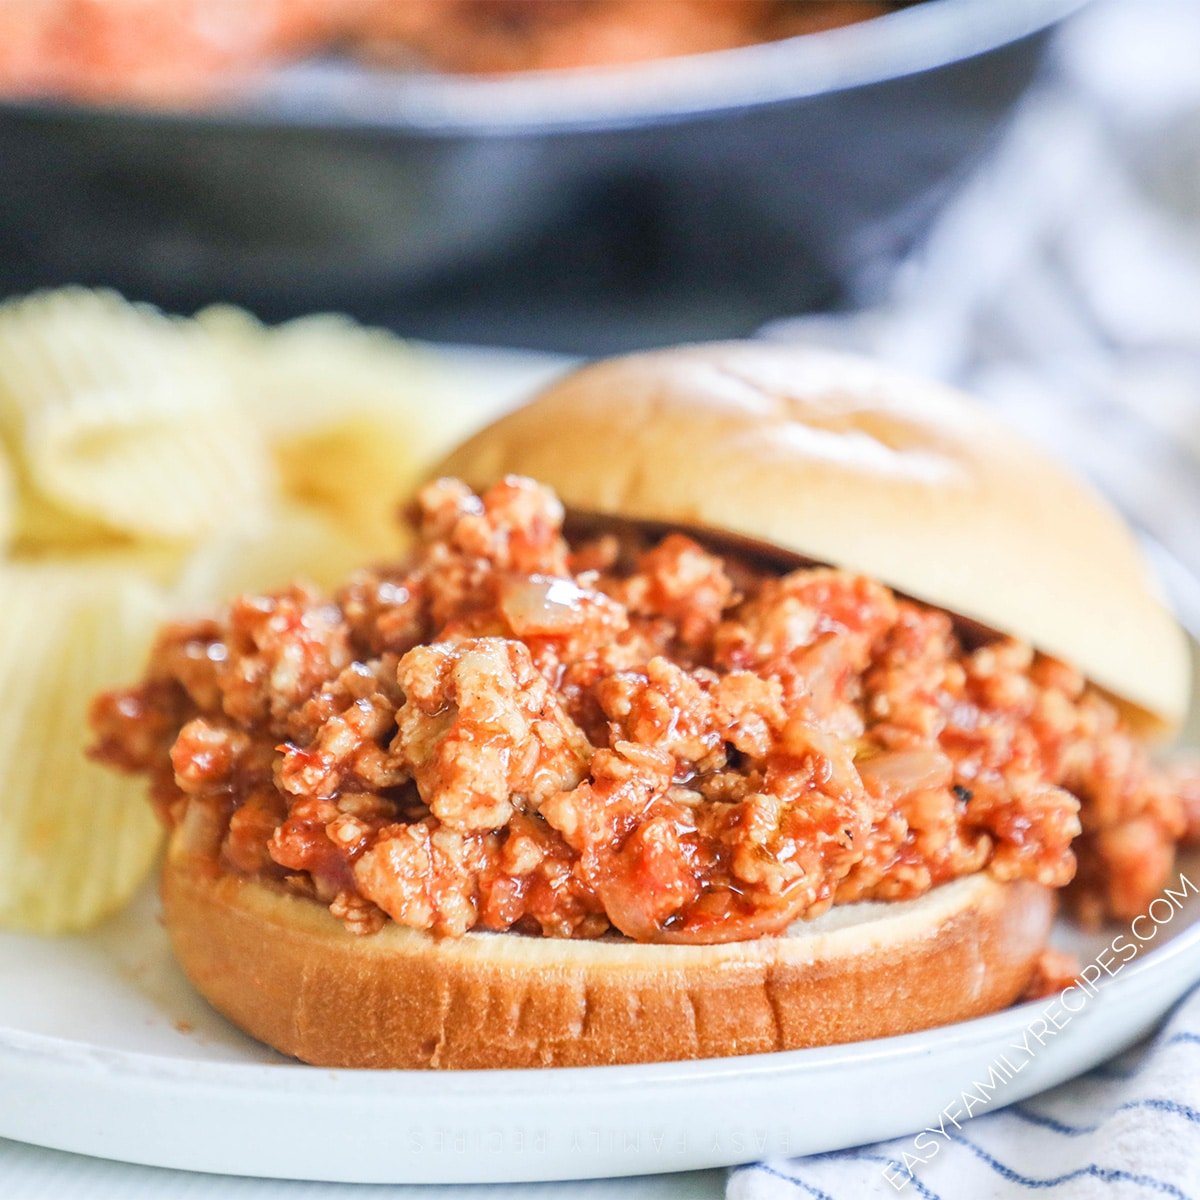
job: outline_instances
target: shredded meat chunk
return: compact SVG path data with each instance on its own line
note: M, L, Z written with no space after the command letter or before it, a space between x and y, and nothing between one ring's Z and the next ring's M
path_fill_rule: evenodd
M657 541L631 532L565 539L559 501L532 481L510 477L479 497L456 480L439 480L421 491L414 517L422 542L411 563L360 572L330 598L299 585L272 596L238 598L219 618L181 622L162 631L141 684L97 698L92 713L98 760L147 775L161 816L224 869L270 880L324 902L354 933L371 934L388 919L448 937L476 928L589 938L613 930L642 941L717 942L774 934L839 902L906 899L974 871L1064 888L1085 920L1140 913L1169 878L1178 841L1200 834L1200 771L1155 768L1114 707L1071 668L1010 639L965 640L949 617L853 573L811 566L785 574L674 532Z
M1033 975L1027 984L1021 999L1025 1001L1042 1000L1058 994L1075 984L1083 966L1074 955L1054 948L1046 948L1039 957Z
M547 682L537 672L524 644L500 637L416 647L399 663L399 681L407 699L396 716L398 730L391 749L411 772L421 795L435 817L452 830L495 830L507 824L515 807L534 812L551 792L576 786L584 776L591 746L565 713Z

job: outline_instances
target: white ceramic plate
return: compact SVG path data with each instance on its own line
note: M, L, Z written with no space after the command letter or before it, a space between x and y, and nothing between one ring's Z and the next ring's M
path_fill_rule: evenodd
M1051 1036L1042 1001L948 1028L874 1042L732 1059L589 1069L477 1072L385 1072L328 1070L297 1065L243 1036L198 999L173 962L149 886L131 909L91 935L53 940L0 933L0 1137L136 1163L229 1174L353 1182L461 1183L594 1178L686 1170L823 1151L905 1134L928 1124L1003 1059L1016 1074L992 1096L991 1107L1012 1103L1088 1069L1143 1037L1200 977L1200 895L1158 927L1145 952L1106 982ZM1086 940L1061 923L1056 940L1089 960L1124 929ZM1184 868L1200 886L1200 861ZM1196 713L1188 735L1199 745Z
M1200 978L1200 906L1195 899L1158 932L1162 942L1111 978L1065 1027L1027 1055L1014 1049L1047 1005L1028 1005L957 1026L869 1043L724 1060L588 1069L443 1073L338 1071L299 1066L240 1035L196 997L174 964L148 888L133 908L92 935L60 940L0 936L0 1136L102 1157L199 1171L354 1182L507 1182L676 1171L827 1150L911 1132L929 1122L1004 1055L1018 1071L993 1104L1011 1103L1087 1069L1146 1035L1167 1009Z

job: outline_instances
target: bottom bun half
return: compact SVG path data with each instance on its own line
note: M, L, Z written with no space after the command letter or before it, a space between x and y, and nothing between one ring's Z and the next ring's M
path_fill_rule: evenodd
M371 937L351 935L322 905L268 884L241 879L173 850L163 871L162 890L166 926L182 968L205 999L244 1031L288 1055L322 1066L377 1068L512 1068L616 1064L749 1054L877 1038L952 1023L995 1011L1013 1002L1027 985L1054 918L1052 892L1031 883L1002 884L980 874L939 887L916 901L844 905L779 937L712 946L643 945L621 939L576 941L482 932L444 940L391 923Z

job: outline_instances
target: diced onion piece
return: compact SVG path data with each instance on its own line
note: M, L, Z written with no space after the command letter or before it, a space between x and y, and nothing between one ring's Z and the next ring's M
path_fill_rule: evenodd
M883 799L894 800L921 790L949 787L953 780L953 768L949 757L931 746L910 749L881 752L862 760L857 765L865 786L872 795Z
M518 637L564 635L577 628L581 620L588 593L566 579L534 575L527 577L506 579L501 586L500 607L513 631Z

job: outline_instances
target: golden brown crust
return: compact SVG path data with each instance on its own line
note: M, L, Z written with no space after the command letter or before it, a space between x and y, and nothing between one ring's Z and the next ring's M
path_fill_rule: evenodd
M570 510L697 526L749 537L876 578L901 592L1024 640L1079 667L1097 684L1170 726L1181 721L1190 684L1183 635L1161 601L1131 532L1104 501L964 395L865 360L769 343L729 343L671 349L604 361L574 372L452 453L437 469L481 488L508 472L529 475L553 487Z
M352 936L322 905L263 883L241 880L173 848L163 871L162 892L167 928L182 968L211 1004L252 1036L304 1061L325 1066L388 1068L508 1068L597 1065L747 1054L861 1040L919 1030L983 1015L1014 1002L1030 978L1052 922L1054 900L1050 891L1030 883L1000 884L983 874L956 881L910 903L843 906L781 938L712 946L651 946L621 940L573 941L478 933L447 941L392 924L370 937Z

